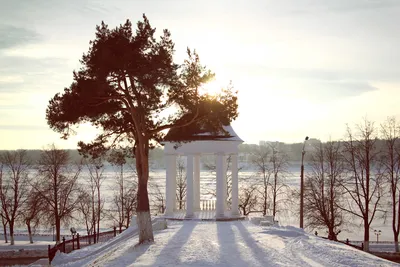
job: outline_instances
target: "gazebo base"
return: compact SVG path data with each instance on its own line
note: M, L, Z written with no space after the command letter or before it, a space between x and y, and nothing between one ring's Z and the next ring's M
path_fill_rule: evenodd
M193 216L189 218L185 216L187 215L185 210L178 210L180 211L176 211L171 215L164 215L164 219L165 218L169 220L177 220L181 221L186 220L209 221L228 221L245 220L246 217L242 215L232 215L230 211L226 211L224 217L222 217L216 218L216 214L215 210L213 211L195 211Z

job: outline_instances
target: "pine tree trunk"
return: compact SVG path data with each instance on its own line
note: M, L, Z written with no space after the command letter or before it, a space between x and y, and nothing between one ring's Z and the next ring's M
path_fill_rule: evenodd
M137 220L137 222L139 230L139 243L142 243L148 241L154 241L151 219L149 207L149 202L147 190L147 184L142 184L141 185L139 181L138 195Z
M394 239L396 240L394 240L395 246L395 252L399 252L399 248L398 235L396 238L396 235Z
M138 174L138 180L137 203L137 223L139 231L139 244L146 242L153 242L154 240L152 225L151 220L150 210L147 186L149 174L148 152L149 152L148 144L148 140L141 140L145 142L143 143L136 148L136 166Z
M137 212L137 223L139 227L139 243L150 242L154 241L152 226L151 221L150 211L139 211L141 212Z

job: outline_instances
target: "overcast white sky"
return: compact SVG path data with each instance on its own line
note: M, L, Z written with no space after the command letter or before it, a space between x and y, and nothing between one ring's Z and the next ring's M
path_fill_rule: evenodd
M136 22L144 12L157 29L169 28L176 46L176 61L181 63L187 46L197 50L203 63L216 73L218 83L227 84L231 79L239 93L239 118L232 124L236 131L246 143L256 143L260 140L271 140L287 142L301 142L306 135L324 140L343 138L347 122L352 125L361 121L365 116L379 124L388 116L400 116L400 30L400 0L320 0L240 1L154 0L140 1L106 0L80 0L58 1L34 0L0 0L0 149L40 148L53 142L63 148L75 148L78 140L87 140L94 136L88 127L81 127L77 136L67 141L60 140L59 135L50 130L45 121L45 109L50 98L71 84L73 70L78 68L81 55L88 50L90 40L94 39L95 26L103 20L113 27L129 19Z

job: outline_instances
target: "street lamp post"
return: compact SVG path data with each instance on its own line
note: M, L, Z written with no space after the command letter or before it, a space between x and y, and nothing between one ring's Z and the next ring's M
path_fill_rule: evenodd
M300 184L300 228L304 228L303 222L304 218L304 164L305 146L306 142L309 138L310 137L306 136L303 145L301 162L301 172L300 179L301 177Z
M377 244L379 241L379 235L381 235L381 230L374 230L374 235L375 233L377 240Z

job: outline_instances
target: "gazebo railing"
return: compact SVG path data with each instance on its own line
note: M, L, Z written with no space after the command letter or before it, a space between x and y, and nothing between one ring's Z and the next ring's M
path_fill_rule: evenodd
M214 199L202 199L204 200L200 200L200 210L203 211L215 211L216 209L216 200ZM186 201L183 201L182 205L182 209L180 209L179 201L177 201L176 206L176 210L186 210Z
M200 209L206 211L211 211L216 210L216 200L200 200Z

